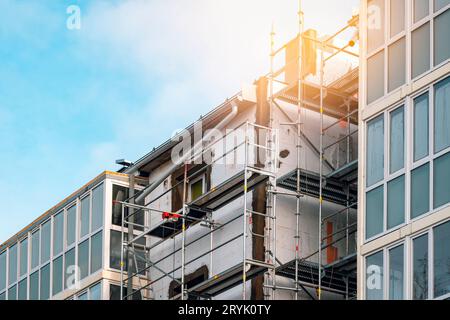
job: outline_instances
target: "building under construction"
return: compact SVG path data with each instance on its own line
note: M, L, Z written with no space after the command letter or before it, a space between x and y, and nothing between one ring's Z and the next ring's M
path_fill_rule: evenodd
M0 299L321 299L356 299L356 270L358 119L358 56L354 37L339 42L336 38L358 33L358 16L352 17L342 29L330 36L319 35L313 30L304 30L301 13L298 36L279 48L275 47L274 33L271 34L271 71L243 89L181 132L135 162L119 161L123 166L118 172L105 172L47 212L0 247ZM74 275L74 286L68 282Z

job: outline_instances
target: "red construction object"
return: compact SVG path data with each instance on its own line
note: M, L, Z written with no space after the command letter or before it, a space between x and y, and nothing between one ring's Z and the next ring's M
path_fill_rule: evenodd
M181 216L181 215L175 213L167 212L163 212L162 214L162 218L166 220L170 219L174 220L178 220Z

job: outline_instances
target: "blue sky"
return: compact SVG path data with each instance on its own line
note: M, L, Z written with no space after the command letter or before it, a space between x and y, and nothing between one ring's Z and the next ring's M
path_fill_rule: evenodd
M0 192L3 203L0 213L0 242L3 242L49 208L102 171L119 169L113 162L119 158L136 159L164 141L177 129L182 128L238 91L243 83L249 83L268 71L269 33L273 21L277 34L276 42L280 44L295 35L297 26L297 0L157 0L104 1L100 0L0 0L0 152L2 163L0 170ZM304 0L307 27L315 27L322 33L330 33L349 19L360 0L341 1L331 0ZM74 3L81 8L81 30L68 30L66 8Z

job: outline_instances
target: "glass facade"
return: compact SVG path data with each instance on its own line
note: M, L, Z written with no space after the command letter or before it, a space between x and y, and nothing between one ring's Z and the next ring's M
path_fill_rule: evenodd
M9 247L4 251L0 253L0 295L6 299L19 299L44 300L53 298L77 280L77 274L83 278L102 269L103 265L103 239L104 193L103 182L83 194L83 198L79 198L46 219L29 231L28 235ZM83 222L87 230L81 239L81 232L77 235L76 228L82 229ZM90 219L92 219L93 232L89 231ZM88 209L83 212L82 207L89 203ZM94 296L98 297L98 287L94 291ZM90 212L91 204L93 213L91 218ZM88 201L83 199L92 199L92 204ZM77 221L81 222L77 228ZM80 272L76 272L80 266Z

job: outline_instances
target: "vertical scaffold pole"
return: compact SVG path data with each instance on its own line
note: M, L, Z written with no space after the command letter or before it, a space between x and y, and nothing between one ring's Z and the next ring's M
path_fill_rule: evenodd
M303 94L302 80L303 74L303 32L304 26L303 21L302 0L298 0L298 39L299 43L298 45L299 49L298 60L298 89L297 112L297 127L296 150L297 154L296 175L297 176L296 191L297 195L296 200L296 209L295 216L296 220L295 241L295 300L298 300L299 296L299 277L298 279L299 263L300 235L299 236L300 225L300 198L301 186L300 182L301 174L301 114Z
M245 149L244 154L244 201L243 224L243 268L242 279L243 285L242 296L243 300L246 300L246 269L247 265L246 260L246 249L247 227L247 186L248 180L247 182L248 170L248 156L249 134L249 124L250 123L246 122L245 144L244 149Z
M124 294L123 295L124 279L123 273L124 271L124 204L121 204L121 249L120 268L120 276L121 280L120 293L120 300L123 300Z
M320 154L319 177L319 227L318 234L319 232L318 261L318 299L321 300L322 268L322 217L323 195L323 162L324 158L323 143L324 134L323 125L323 116L324 82L324 44L322 41L320 44L320 102Z
M185 272L185 249L186 227L186 220L185 218L187 214L186 206L187 192L187 163L185 163L184 166L183 192L183 207L182 211L183 215L182 220L182 239L181 262L181 299L184 300L186 299L186 295Z

